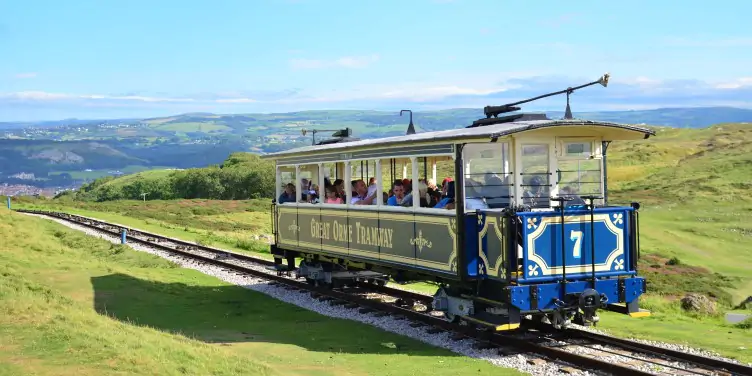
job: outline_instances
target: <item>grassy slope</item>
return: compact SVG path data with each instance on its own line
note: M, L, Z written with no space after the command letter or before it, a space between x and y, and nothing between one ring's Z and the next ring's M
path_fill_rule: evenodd
M73 373L83 375L123 374L172 375L187 374L322 375L411 374L433 369L432 373L447 375L493 372L497 374L518 374L511 371L496 368L487 363L455 355L400 336L347 320L335 320L283 303L259 293L224 283L195 271L178 268L163 259L91 237L49 221L8 213L6 209L0 209L0 362L0 374L25 374L48 375Z

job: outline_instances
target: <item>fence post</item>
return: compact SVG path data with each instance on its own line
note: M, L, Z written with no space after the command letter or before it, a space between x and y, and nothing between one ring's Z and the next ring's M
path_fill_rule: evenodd
M122 229L121 236L121 244L126 244L127 232L127 230L126 229Z
M7 196L7 207L10 211L11 207L11 197L9 196Z

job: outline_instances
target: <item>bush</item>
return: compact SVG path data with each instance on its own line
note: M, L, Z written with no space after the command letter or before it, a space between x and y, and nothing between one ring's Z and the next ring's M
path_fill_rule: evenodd
M77 200L90 201L139 200L143 198L141 193L148 193L146 198L154 200L186 199L242 200L256 198L271 198L274 194L275 175L273 162L261 160L259 156L249 153L232 153L223 165L189 169L156 176L144 175L115 178L110 176L96 180L83 186L75 196Z

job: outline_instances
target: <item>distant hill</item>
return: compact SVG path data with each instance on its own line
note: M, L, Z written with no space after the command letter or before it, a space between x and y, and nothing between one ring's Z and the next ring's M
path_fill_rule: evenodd
M406 123L406 117L400 117L398 112L359 110L320 110L282 113L221 114L203 113L189 113L157 118L84 120L75 119L35 122L0 122L0 129L11 129L32 127L45 128L69 125L88 125L102 123L145 123L152 129L176 132L224 133L245 133L263 130L295 128L292 124L324 126L329 125L347 126L370 133L387 134L401 130L400 126ZM662 126L698 128L720 123L752 122L752 109L747 109L728 107L694 107L690 108L663 108L648 110L576 112L574 117L634 124L646 124ZM458 108L432 111L414 111L415 124L425 130L435 130L462 127L483 116L482 108ZM536 111L546 113L552 118L561 118L564 112L558 111Z
M138 145L117 140L83 141L65 141L10 139L0 139L0 183L26 184L43 187L67 185L83 177L95 177L120 173L125 173L160 167L190 168L222 163L232 152L248 150L244 143L225 141L212 144L188 144L168 143L149 145ZM63 179L59 178L62 173L67 175Z

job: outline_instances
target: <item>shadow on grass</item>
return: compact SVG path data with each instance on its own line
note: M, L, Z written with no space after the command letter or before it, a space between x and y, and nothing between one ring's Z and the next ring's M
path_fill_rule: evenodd
M405 354L423 356L458 356L448 351L432 347L412 339L348 320L330 318L278 300L258 292L237 286L209 286L154 282L123 274L111 274L91 278L94 295L94 308L98 313L128 324L149 327L210 343L224 344L250 342L261 342L294 345L313 351L361 354Z

